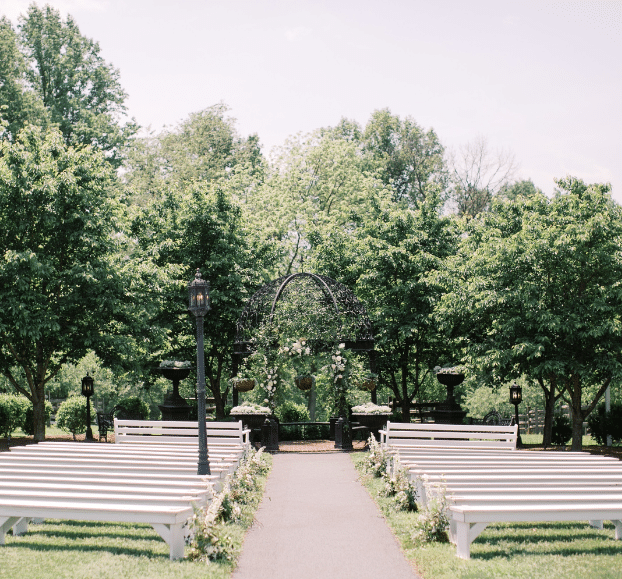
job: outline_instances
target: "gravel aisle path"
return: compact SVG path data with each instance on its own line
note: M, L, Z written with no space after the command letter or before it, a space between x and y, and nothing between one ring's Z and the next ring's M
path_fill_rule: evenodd
M343 453L333 454L276 454L264 497L256 515L257 521L247 535L237 569L232 579L316 579L332 577L342 579L376 579L380 577L395 579L417 579L416 575L403 555L397 542L368 493L357 480L357 473L349 456Z

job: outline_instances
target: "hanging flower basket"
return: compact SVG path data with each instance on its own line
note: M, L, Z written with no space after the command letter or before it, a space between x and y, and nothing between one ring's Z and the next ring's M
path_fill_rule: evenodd
M367 391L372 392L376 389L377 385L377 375L369 374L371 375L366 376L363 381L358 383L359 389Z
M239 392L246 392L250 391L254 388L256 383L254 379L238 379L234 381L234 388Z
M295 384L299 389L303 391L307 391L311 389L315 383L315 376L309 375L300 375L295 377Z

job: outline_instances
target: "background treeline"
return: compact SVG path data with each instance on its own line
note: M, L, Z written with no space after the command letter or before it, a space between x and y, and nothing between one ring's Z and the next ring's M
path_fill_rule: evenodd
M61 398L78 389L84 371L95 373L97 391L109 407L121 396L138 395L155 408L166 386L152 371L164 359L193 360L195 355L194 321L186 312L187 284L198 267L211 285L212 308L205 320L206 378L220 419L230 398L231 357L235 323L249 297L266 282L288 273L311 271L327 275L348 286L365 305L375 328L381 401L392 395L406 417L412 403L443 398L432 369L438 366L464 365L468 378L461 392L471 412L478 413L484 387L494 405L496 388L504 398L509 381L521 380L531 398L541 398L547 410L544 440L550 442L554 404L563 399L573 410L573 447L581 446L581 426L610 385L617 399L622 368L621 213L606 184L587 184L571 176L559 179L555 195L549 199L529 181L515 181L516 162L508 151L493 151L482 136L450 153L435 132L385 109L374 111L365 125L347 119L305 135L294 135L268 157L257 135L241 136L225 104L214 105L157 134L142 130L128 117L118 71L101 57L98 43L82 36L76 23L49 7L32 5L16 24L0 19L0 354L1 390L23 394L32 404L34 437L45 437L45 393ZM330 385L318 378L318 419L330 412ZM285 398L308 405L307 395L287 387ZM184 384L186 397L194 398L193 388Z

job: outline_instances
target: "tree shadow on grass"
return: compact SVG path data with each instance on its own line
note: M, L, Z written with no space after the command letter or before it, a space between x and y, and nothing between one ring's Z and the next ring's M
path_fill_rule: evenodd
M479 536L472 545L486 545L487 547L500 545L504 548L472 553L470 557L485 560L499 558L508 559L516 555L541 556L552 556L603 555L617 556L622 555L622 541L616 541L606 532L614 529L613 523L604 523L604 529L598 529L590 527L585 522L572 522L567 524L561 529L559 523L546 523L528 524L524 523L515 526L489 527L494 534ZM540 548L530 548L531 545L538 545ZM585 541L591 541L589 545L582 544ZM548 542L551 548L545 547Z
M105 546L100 544L96 545L85 544L77 540L70 544L56 545L26 540L22 535L21 540L6 544L4 548L8 548L25 551L29 550L33 552L84 552L102 553L107 552L113 555L125 555L135 557L146 557L150 559L158 559L169 560L168 548L166 553L156 553L149 549L145 549L144 545L133 548L126 546Z

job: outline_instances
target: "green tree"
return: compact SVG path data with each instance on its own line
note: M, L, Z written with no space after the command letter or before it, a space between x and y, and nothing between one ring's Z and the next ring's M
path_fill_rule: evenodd
M415 208L424 202L428 196L443 198L446 194L448 174L444 159L444 148L433 129L425 131L410 116L403 119L396 115L392 115L389 109L375 110L365 128L362 138L363 151L373 170L380 170L381 179L393 192L393 199L397 202L404 202L409 206Z
M316 253L316 269L355 289L356 296L365 304L375 330L381 378L389 387L401 407L404 419L410 416L410 405L415 398L421 395L424 384L432 375L432 370L446 356L446 340L431 315L440 290L428 278L456 250L457 238L452 219L439 216L440 201L438 197L428 196L418 209L402 209L389 199L378 198L374 203L372 212L361 216L357 227L351 232L337 230L327 233L318 232L312 239Z
M118 203L110 197L112 173L102 154L93 152L90 147L81 148L67 147L58 131L44 133L31 126L20 132L14 144L6 140L0 143L0 303L0 370L16 390L28 398L33 405L35 441L45 438L44 385L58 373L63 364L80 360L88 351L102 346L116 351L115 340L106 340L106 335L114 334L120 312L133 298L122 275L118 251L122 242L118 227L121 213Z
M126 160L124 180L130 196L143 206L172 188L184 188L196 182L208 182L222 180L236 184L231 188L244 203L248 195L256 188L263 178L265 166L257 135L241 138L235 127L235 120L227 115L229 108L221 103L190 115L176 127L168 129L157 135L151 135L135 140Z
M21 51L26 61L26 76L29 86L48 111L50 121L58 127L67 145L90 145L104 153L107 160L116 168L120 165L125 147L137 130L135 122L121 123L127 110L124 103L127 96L119 83L119 72L102 58L99 45L92 40L82 36L76 23L70 15L64 22L58 11L47 5L42 9L31 3L25 16L21 16L18 28ZM14 54L14 62L19 63L19 58Z
M26 61L19 49L18 37L7 17L1 17L0 22L0 117L6 121L3 137L13 139L24 126L28 122L46 127L49 120L42 101L34 91L28 89L26 81Z
M227 182L216 182L212 184L196 183L182 190L170 190L164 198L155 201L136 215L132 230L138 241L140 254L166 274L153 297L154 310L147 322L148 326L160 326L168 332L165 345L155 344L149 352L153 365L157 359L176 359L191 360L195 358L196 348L194 318L187 313L187 285L198 267L209 282L212 308L204 319L206 384L214 397L217 416L222 419L229 389L228 380L237 320L250 296L265 282L263 274L276 258L273 248L257 240L248 226Z
M550 444L555 402L561 395L570 403L573 419L573 450L581 449L582 424L598 402L609 384L622 378L622 263L620 259L622 232L622 209L611 199L607 185L587 185L580 180L569 177L556 181L560 189L551 201L544 196L518 197L515 202L495 203L491 211L471 221L457 257L446 264L445 281L448 292L443 297L437 312L465 352L467 362L486 371L492 383L503 382L524 374L539 383L545 396L546 410L544 445Z

